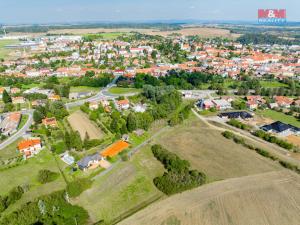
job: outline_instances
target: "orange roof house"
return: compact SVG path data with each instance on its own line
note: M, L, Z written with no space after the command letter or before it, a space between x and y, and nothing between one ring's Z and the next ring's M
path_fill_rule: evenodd
M129 145L127 142L121 140L119 141L118 141L106 149L102 152L100 153L102 157L113 157L115 156L130 146Z
M121 109L128 109L129 107L129 100L127 99L123 99L125 100L121 100L117 101L117 106Z
M57 101L61 100L61 97L58 95L52 95L47 98L52 101Z
M51 117L53 118L46 118L42 120L42 124L46 126L46 127L50 127L48 126L53 127L57 127L57 122L55 117Z
M25 151L23 150L27 149L31 147L34 147L36 145L41 144L41 143L40 139L31 139L27 140L24 140L18 143L18 148L20 152Z
M29 140L24 140L18 143L18 149L23 155L24 159L27 159L34 156L35 155L39 153L42 148L41 141L40 139L27 139Z

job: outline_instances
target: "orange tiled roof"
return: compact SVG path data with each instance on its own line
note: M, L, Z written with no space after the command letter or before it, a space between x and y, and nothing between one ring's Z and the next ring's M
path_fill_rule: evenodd
M105 157L112 157L116 155L125 149L129 147L129 144L126 142L120 140L109 147L102 152L101 153L102 156Z
M57 125L57 122L55 117L51 118L46 118L42 120L42 123L45 125Z
M117 103L120 105L125 105L129 104L129 100L125 99L123 100L119 100Z
M32 139L28 140L24 140L18 143L18 148L20 151L24 151L23 150L36 145L41 143L40 139Z

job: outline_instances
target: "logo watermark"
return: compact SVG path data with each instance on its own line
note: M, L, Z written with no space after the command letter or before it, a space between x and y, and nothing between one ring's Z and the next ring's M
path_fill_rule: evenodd
M259 23L276 24L280 24L285 23L287 22L286 9L258 9L258 21Z

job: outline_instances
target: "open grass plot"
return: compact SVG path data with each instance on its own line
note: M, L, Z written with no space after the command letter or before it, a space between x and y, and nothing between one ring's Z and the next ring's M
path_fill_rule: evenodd
M88 134L90 139L99 139L103 138L104 134L101 130L101 129L96 126L93 122L89 120L87 116L82 112L81 111L77 111L73 113L68 117L68 122L69 122L73 130L78 131L80 134L82 140L84 140L86 133Z
M59 173L58 167L54 157L48 150L43 150L33 158L29 159L24 163L15 167L0 171L0 195L4 195L8 193L11 189L17 186L22 186L24 185L29 186L29 191L24 193L21 199L14 204L9 207L4 213L8 213L16 209L26 202L31 201L39 196L51 193L57 190L61 190L65 188L66 184L61 175L54 181L46 184L40 184L37 180L37 175L39 170L46 169Z
M8 49L4 47L7 45L17 44L20 41L16 40L0 40L0 58L6 58L8 57L10 53L14 51L14 49Z
M186 121L182 125L172 128L155 139L156 142L162 145L167 149L179 155L183 159L188 160L193 168L197 169L206 173L210 181L219 180L234 177L236 177L271 171L279 169L280 167L274 163L245 148L244 147L224 138L219 131L214 130L200 121L193 115Z
M92 187L84 192L77 198L73 200L73 203L77 204L87 209L93 222L103 220L108 224L134 212L161 197L163 194L157 190L153 183L153 178L163 173L163 167L153 156L149 147L143 149L133 157L131 161L120 163L108 173L103 176L100 175L95 177Z
M293 116L287 115L281 112L278 112L274 110L268 109L267 110L263 110L257 111L257 114L265 117L270 118L275 121L281 121L281 122L290 124L297 127L300 127L300 121L296 118Z
M109 92L113 94L127 94L134 93L138 93L142 90L139 89L133 88L125 88L117 87L113 87L109 89Z

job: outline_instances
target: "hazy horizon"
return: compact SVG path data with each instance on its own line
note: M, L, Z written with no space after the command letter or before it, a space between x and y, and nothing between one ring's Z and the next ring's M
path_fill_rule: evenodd
M165 0L161 1L157 0L148 1L136 0L112 0L108 1L100 0L54 0L50 1L28 0L24 1L20 0L11 0L0 3L0 24L40 24L59 23L110 22L114 23L131 22L164 21L180 21L184 20L207 21L257 21L257 9L262 8L280 9L283 8L287 10L287 20L292 22L295 21L300 21L300 15L298 12L300 5L300 0L270 0L262 2L261 0L193 0Z

